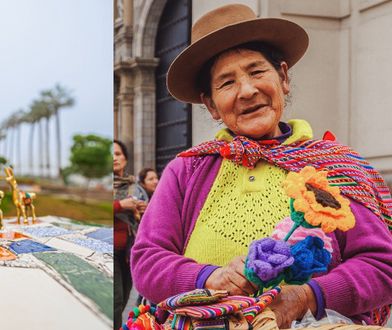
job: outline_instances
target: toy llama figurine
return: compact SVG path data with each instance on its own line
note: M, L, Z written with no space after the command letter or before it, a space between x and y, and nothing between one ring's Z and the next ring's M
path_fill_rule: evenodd
M31 214L33 224L36 220L35 209L32 201L36 197L36 193L29 193L21 192L18 187L12 168L8 167L9 168L5 168L6 179L11 188L12 194L12 199L17 211L17 220L20 225L20 216L23 216L23 223L28 224L27 215L29 213Z

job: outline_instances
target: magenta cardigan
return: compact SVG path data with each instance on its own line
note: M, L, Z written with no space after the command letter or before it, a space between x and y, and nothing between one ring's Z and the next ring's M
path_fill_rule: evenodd
M132 249L131 266L134 284L141 295L156 303L172 295L195 289L198 276L205 266L183 256L185 248L195 225L197 219L219 170L222 159L217 156L205 156L202 157L176 158L167 165L141 223L135 243ZM364 321L368 324L372 324L370 311L380 306L392 303L392 238L385 224L364 206L352 201L350 206L356 218L356 227L344 233L339 231L331 235L334 251L328 273L314 278L322 290L325 308L334 310L357 321Z

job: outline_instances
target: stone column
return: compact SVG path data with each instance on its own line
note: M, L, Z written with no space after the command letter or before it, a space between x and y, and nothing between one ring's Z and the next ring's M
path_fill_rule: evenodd
M114 136L123 142L127 147L129 156L128 169L130 173L134 173L133 162L133 146L134 142L133 117L133 77L130 70L129 61L132 56L133 28L133 0L119 0L115 2L115 20L114 29L115 33L114 40L114 62L115 84L114 117Z
M118 125L119 137L122 142L127 146L129 158L128 163L128 169L129 173L134 173L134 165L133 167L134 160L132 156L134 147L134 132L133 128L134 124L134 110L133 106L134 102L134 95L133 90L132 77L130 73L124 70L124 72L122 73L120 89L118 97L119 109L119 121Z
M119 139L119 126L118 128L119 120L119 102L118 98L119 88L120 78L115 75L114 74L113 92L114 90L113 105L113 111L114 115L113 126L113 135L114 139Z
M134 172L136 173L145 167L155 167L155 102L156 104L155 95L156 88L155 85L155 68L157 67L159 60L155 58L145 59L147 58L132 58L129 63L131 70L131 74L133 78L134 94L134 100L133 104L134 108L133 128L134 134L134 147L133 151L134 159Z
M132 14L133 16L132 6L129 4L130 0L124 0L123 7L124 11L121 21L115 21L115 28L114 44L115 46L114 55L115 66L120 62L133 56L132 49L133 37Z

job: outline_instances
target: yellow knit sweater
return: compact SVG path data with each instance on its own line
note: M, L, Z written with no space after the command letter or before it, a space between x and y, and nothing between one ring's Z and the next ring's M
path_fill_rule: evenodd
M211 264L221 266L226 265L233 257L247 254L249 244L254 240L269 236L278 222L289 215L289 199L284 192L281 185L286 176L286 171L264 161L259 161L254 169L249 169L224 159L210 192L200 213L185 251L185 256L193 259L200 263ZM312 132L308 123L302 120L293 120L288 122L293 130L292 136L286 140L284 144L288 144L293 142L312 138ZM218 132L216 139L230 141L232 138L227 129Z

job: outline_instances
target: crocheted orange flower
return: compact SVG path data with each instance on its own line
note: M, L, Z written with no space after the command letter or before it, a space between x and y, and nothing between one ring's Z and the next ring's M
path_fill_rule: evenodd
M325 233L329 233L337 229L346 231L354 227L355 223L355 218L349 206L349 199L343 198L338 187L329 186L326 171L316 171L315 167L306 166L298 173L290 172L283 184L283 187L289 197L294 198L294 207L295 211L304 213L304 218L310 225L320 227Z

